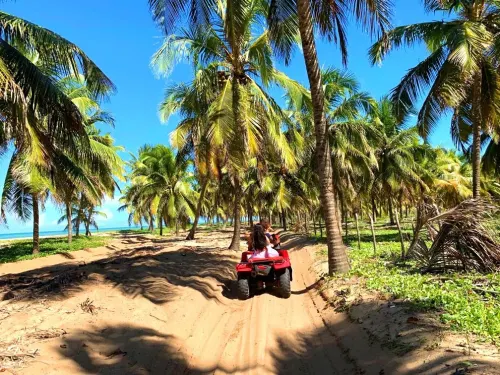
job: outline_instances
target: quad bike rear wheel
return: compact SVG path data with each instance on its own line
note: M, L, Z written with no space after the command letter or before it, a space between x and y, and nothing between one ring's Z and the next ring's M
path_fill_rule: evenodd
M281 297L284 298L289 298L291 294L291 290L290 273L288 269L286 269L284 273L282 273L279 277L280 289L279 287Z
M243 300L247 300L250 296L250 287L248 278L243 278L243 277L238 279L238 289L237 287L238 295L238 299Z

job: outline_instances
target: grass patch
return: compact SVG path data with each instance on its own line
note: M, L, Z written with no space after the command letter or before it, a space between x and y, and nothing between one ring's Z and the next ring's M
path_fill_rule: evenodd
M40 240L40 253L35 255L32 254L32 240L20 240L5 242L0 245L0 263L6 263L43 257L55 254L64 254L73 251L104 246L111 238L110 236L83 237L73 237L72 245L68 245L66 237L42 238Z
M370 229L363 228L361 232L361 249L358 249L356 233L344 239L350 248L349 255L351 263L351 269L347 276L360 277L366 289L382 292L406 301L417 310L434 311L439 314L440 320L449 326L452 330L476 334L495 343L500 345L500 272L486 275L470 273L449 273L440 275L420 274L415 264L409 261L402 264L397 261L401 251L398 230L380 228L376 229L377 245L377 255L374 255ZM410 244L406 242L406 250ZM322 250L322 254L326 254L326 250Z

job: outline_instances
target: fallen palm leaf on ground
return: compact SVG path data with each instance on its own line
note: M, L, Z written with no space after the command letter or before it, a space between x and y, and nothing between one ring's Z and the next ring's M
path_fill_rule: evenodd
M439 230L429 249L423 240L414 241L410 254L421 266L424 272L442 272L448 270L475 271L484 273L495 271L500 265L500 243L493 233L489 226L500 212L499 206L494 202L481 199L471 199L463 202L454 208L431 218L424 218L416 224L418 229L435 224L439 224ZM418 233L414 237L418 239Z

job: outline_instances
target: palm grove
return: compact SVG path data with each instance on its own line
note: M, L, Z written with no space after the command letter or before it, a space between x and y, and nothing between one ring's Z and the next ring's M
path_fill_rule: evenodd
M166 122L174 112L182 118L171 135L171 147L146 145L127 164L127 183L121 198L130 222L154 228L189 228L188 238L193 239L200 219L230 221L234 229L230 249L239 250L241 218L267 217L287 230L291 221L322 226L326 229L330 275L350 268L340 232L349 218L370 218L373 222L386 214L392 225L425 197L431 197L440 208L450 208L471 197L497 197L499 190L497 174L500 167L497 115L500 5L497 1L423 0L423 5L428 11L449 13L449 20L390 28L392 3L386 0L230 0L217 2L208 0L149 0L153 18L166 37L151 63L158 75L167 76L179 61L188 62L193 69L190 81L171 83L160 106L160 117ZM2 146L15 148L4 186L1 212L12 211L24 220L34 219L34 250L36 252L39 210L48 197L65 208L62 220L66 222L70 242L73 226L77 232L83 222L88 235L104 196L113 196L125 169L111 137L100 133L97 123L113 123L111 115L100 109L100 102L114 90L110 81L78 47L45 29L2 13L0 77L4 80ZM324 38L339 45L344 66L348 63L347 24L351 19L377 39L368 54L374 64L382 61L393 48L423 42L428 46L429 56L410 70L387 97L375 99L361 89L355 77L343 70L332 67L321 69L316 50L316 38ZM458 150L436 149L425 142L443 114L453 113L450 129ZM301 47L309 81L309 89L277 69L276 61L289 63L296 48ZM188 25L176 24L182 15L188 15ZM280 90L282 99L278 100L271 94Z

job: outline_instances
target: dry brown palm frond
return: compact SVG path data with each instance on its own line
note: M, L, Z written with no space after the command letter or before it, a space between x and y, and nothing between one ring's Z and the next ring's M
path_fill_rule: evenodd
M439 210L432 198L428 196L424 196L418 203L417 208L417 215L414 229L414 237L408 251L408 257L414 257L423 252L427 252L428 249L424 241L420 238L421 231L426 228L431 240L433 240L438 230L430 222L431 219L439 214Z
M85 301L80 304L81 309L85 312L94 315L96 312L97 308L89 298L88 297Z
M448 270L456 270L486 272L491 272L500 268L500 244L488 225L497 219L500 212L500 207L497 202L481 199L470 199L461 203L453 209L428 219L425 225L439 222L440 228L430 248L419 242L412 250L412 254L423 267L424 272L438 272Z

